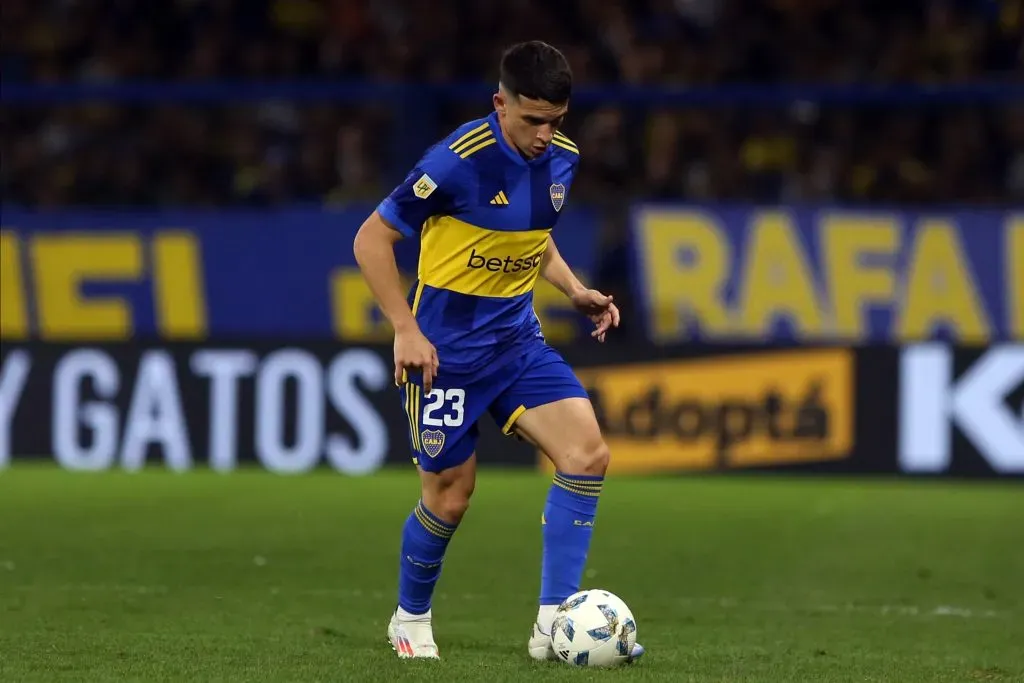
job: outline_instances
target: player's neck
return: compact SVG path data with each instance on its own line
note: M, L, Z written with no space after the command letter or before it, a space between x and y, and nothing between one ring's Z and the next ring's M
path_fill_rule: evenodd
M529 161L530 157L526 156L515 144L505 127L500 117L498 117L497 123L503 139L507 147L523 159Z

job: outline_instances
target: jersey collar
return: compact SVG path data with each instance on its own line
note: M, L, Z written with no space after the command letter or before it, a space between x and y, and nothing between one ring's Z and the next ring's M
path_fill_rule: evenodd
M537 157L529 160L525 158L515 149L507 143L501 130L498 119L497 112L493 112L487 117L493 133L500 147L506 155L519 165L528 166L532 166L544 163L552 152L553 145L549 144L544 153Z

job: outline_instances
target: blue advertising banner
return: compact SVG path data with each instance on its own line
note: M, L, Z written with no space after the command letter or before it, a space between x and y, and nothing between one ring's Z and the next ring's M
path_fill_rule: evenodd
M642 308L649 337L656 342L758 340L804 343L826 342L895 343L929 339L975 344L1024 339L1024 212L974 211L903 211L776 207L772 208L644 205L635 208L631 221L633 284Z
M972 211L856 211L831 208L774 208L644 205L634 209L631 226L633 288L652 341L905 342L934 338L967 344L1024 339L1024 212ZM351 240L373 205L349 206L339 209L132 212L127 210L26 212L5 207L0 225L0 338L6 341L113 341L135 338L198 340L221 338L338 339L354 342L388 341L390 335L354 262ZM561 253L585 279L596 270L598 217L591 209L567 209L554 233ZM541 279L535 293L537 310L549 340L561 344L587 335L586 325L556 290ZM409 283L414 276L418 245L407 239L398 245L400 265Z
M198 340L213 338L329 338L363 342L389 340L389 332L356 265L351 246L357 230L374 206L347 206L343 209L302 209L243 211L179 211L134 213L127 211L22 212L4 208L0 233L0 338L6 341L37 339L47 341L114 341L135 338ZM561 253L582 276L593 271L595 261L594 216L585 209L567 209L554 233ZM583 321L558 291L543 281L537 286L535 305L548 339L569 342L581 333ZM398 247L399 265L409 283L414 279L419 246L412 240L403 240Z

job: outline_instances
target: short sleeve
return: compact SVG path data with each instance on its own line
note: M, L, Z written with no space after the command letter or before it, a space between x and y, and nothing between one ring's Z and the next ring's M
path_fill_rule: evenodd
M456 175L458 158L442 145L438 145L427 152L405 178L377 207L377 212L407 238L419 234L425 221L432 216L449 214L454 210L457 186Z

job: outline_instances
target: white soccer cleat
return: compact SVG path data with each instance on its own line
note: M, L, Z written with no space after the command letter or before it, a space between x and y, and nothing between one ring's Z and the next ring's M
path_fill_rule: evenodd
M559 659L553 648L550 634L545 634L538 623L535 622L528 645L528 649L530 657L535 660L542 661ZM638 643L633 646L630 656L625 663L632 663L638 660L644 655L646 651L644 647Z
M557 659L552 644L550 634L545 634L542 630L539 624L535 622L532 629L532 633L528 645L529 654L532 659L540 661Z
M387 631L389 642L399 658L406 659L411 658L440 659L438 648L434 641L431 627L430 612L412 619L399 619L397 612L391 616Z

